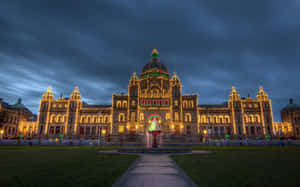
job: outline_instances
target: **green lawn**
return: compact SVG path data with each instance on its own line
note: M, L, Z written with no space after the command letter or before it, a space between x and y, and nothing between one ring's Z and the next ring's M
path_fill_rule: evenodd
M282 186L280 187L300 186L300 147L245 147L247 146L239 147L226 147L208 146L204 147L200 146L194 146L192 150L199 149L209 150L213 153L204 155L176 155L172 157L175 161L200 187L205 186L213 187L214 186L234 186L238 187L249 186L258 186L267 187Z
M119 178L136 159L138 156L128 155L109 155L97 153L96 151L102 149L111 149L117 147L96 147L98 146L64 147L55 146L51 147L45 146L38 147L36 146L30 147L12 146L8 147L4 146L0 147L0 186L6 187L11 186L41 186L45 187L50 186L95 186L99 187L104 186L109 186Z

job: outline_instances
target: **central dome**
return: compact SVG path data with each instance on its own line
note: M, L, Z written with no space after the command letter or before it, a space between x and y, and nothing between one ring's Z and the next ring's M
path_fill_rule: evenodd
M169 78L169 74L166 66L158 60L158 52L155 46L152 52L152 60L146 64L145 64L141 73L140 78L142 78L150 76L161 76Z

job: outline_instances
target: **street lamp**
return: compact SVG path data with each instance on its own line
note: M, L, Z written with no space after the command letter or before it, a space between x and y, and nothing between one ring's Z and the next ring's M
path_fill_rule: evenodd
M3 139L4 130L1 130L1 132L0 130L1 140Z

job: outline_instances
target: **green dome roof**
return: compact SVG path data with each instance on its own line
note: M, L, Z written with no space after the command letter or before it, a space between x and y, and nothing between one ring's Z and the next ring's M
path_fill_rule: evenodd
M296 104L293 103L293 99L290 99L289 105L288 103L282 110L295 109L300 109L300 106Z
M153 60L144 65L142 72L142 73L155 68L159 69L161 72L165 72L168 73L168 71L165 65L161 63L157 60Z
M21 103L21 99L19 98L17 103L11 106L13 108L18 109L22 109L27 108Z
M163 76L169 78L169 74L166 66L158 60L158 52L155 47L152 52L152 60L146 64L144 66L142 70L140 78L142 78L148 76Z

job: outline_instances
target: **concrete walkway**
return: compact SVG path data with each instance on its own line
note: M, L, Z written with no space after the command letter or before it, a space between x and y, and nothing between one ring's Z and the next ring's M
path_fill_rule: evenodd
M175 163L167 154L142 154L140 157L129 169L122 177L120 177L116 183L111 186L113 187L172 187L192 187L197 186Z

